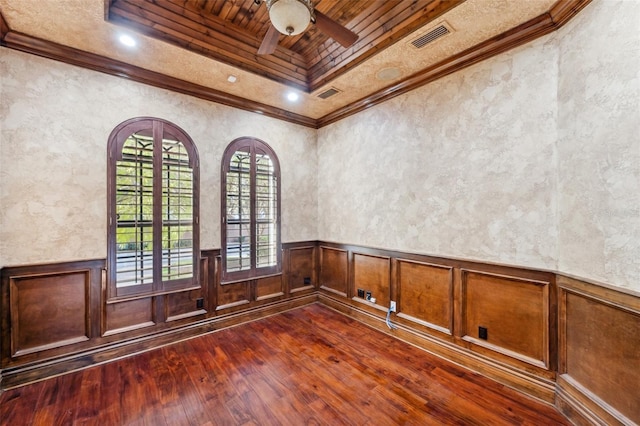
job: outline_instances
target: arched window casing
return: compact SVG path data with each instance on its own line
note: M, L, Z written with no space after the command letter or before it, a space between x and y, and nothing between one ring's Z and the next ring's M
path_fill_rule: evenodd
M184 131L170 122L158 118L141 117L128 120L115 127L109 138L108 147L108 292L109 298L161 292L167 292L199 287L199 161L196 146Z
M244 137L232 141L224 152L222 164L222 209L221 216L222 238L222 280L227 282L250 279L278 274L281 270L280 209L280 168L278 159L274 151L264 142L256 138Z

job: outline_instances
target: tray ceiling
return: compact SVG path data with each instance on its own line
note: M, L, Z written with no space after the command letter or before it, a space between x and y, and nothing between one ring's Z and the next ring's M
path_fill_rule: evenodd
M107 19L112 22L226 63L308 92L315 90L410 33L453 8L465 0L414 0L410 1L332 0L317 0L314 5L316 9L359 35L359 40L351 47L345 48L311 25L303 32L296 36L280 35L277 51L271 55L257 55L257 51L270 25L266 3L257 4L254 0L166 0L159 2L140 0L109 0Z

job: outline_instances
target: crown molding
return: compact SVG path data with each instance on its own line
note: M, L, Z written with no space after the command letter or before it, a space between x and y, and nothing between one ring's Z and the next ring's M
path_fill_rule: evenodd
M206 100L308 127L317 128L317 120L278 108L179 79L99 55L91 53L13 31L9 29L2 37L0 45L16 50L55 60L157 87L192 96ZM5 21L0 17L0 23Z
M498 35L444 60L424 70L419 72L396 84L387 87L371 95L343 107L318 119L318 129L395 97L401 95L479 62L534 40L558 29L565 24L588 4L592 0L559 0L550 11L528 21L508 31Z
M9 28L7 23L2 14L1 12L0 15L0 42L4 39L5 35L9 32Z
M318 119L312 118L196 84L105 57L45 40L12 31L0 12L0 45L14 49L127 79L189 95L206 100L308 127L318 129L427 84L479 62L529 42L559 29L591 2L591 0L559 0L549 11L508 31L483 42L411 76L400 82L340 108Z

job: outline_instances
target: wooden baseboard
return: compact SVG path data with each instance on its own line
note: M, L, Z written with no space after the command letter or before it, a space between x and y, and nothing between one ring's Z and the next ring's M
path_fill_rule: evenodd
M634 425L633 421L618 412L567 375L560 375L556 381L534 375L510 365L499 362L455 344L399 323L393 324L398 328L390 331L381 315L331 293L320 290L312 293L239 312L226 314L145 336L126 340L66 356L3 370L1 380L2 389L8 389L113 361L155 349L181 341L260 319L317 302L373 328L449 361L485 376L550 405L554 405L559 411L576 425L607 425L611 424Z
M421 349L497 381L548 404L553 405L555 398L555 381L538 377L506 364L502 364L464 348L407 327L400 324L395 324L398 329L390 330L385 323L385 319L359 307L335 298L331 294L320 292L318 296L319 302L336 311L344 314L377 330L393 336Z
M558 274L559 314L558 334L559 338L559 359L558 376L556 381L557 407L576 424L635 425L640 423L639 389L640 377L640 360L637 355L640 351L640 299L633 292L621 290Z
M365 310L344 302L323 292L315 292L301 296L240 312L222 315L149 335L117 342L66 356L6 369L2 371L2 388L9 389L71 372L80 370L162 347L167 345L252 321L317 302L374 328L450 361L484 375L542 401L551 404L555 398L555 384L551 381L539 378L510 366L501 364L463 348L402 325L392 332L387 328L384 319Z
M1 385L2 389L9 389L72 372L84 369L159 348L181 341L260 319L317 302L317 293L312 293L239 312L218 316L179 327L141 337L125 340L62 357L2 370Z
M103 260L77 261L57 264L2 268L2 311L0 327L3 368L0 372L0 388L11 388L97 365L317 302L385 333L556 407L575 424L640 424L640 408L637 404L640 366L635 355L640 347L640 293L613 287L554 272L520 268L316 241L289 244L284 263L286 271L279 282L244 282L222 286L217 282L218 254L214 251L203 252L203 288L176 295L172 300L158 300L165 308L161 316L173 321L151 322L158 311L150 297L104 305L100 291ZM58 305L69 307L66 311L55 308L55 301L47 297L46 304L59 317L22 315L52 289L59 291ZM385 324L385 314L391 301L397 301L397 314L392 318L398 329L390 331ZM374 295L376 303L357 295L359 290ZM490 340L480 339L480 328L489 329ZM195 309L197 299L204 300L204 309ZM76 316L64 316L58 312L70 311Z
M562 414L578 426L586 425L636 425L638 424L626 417L569 376L565 375L560 375L557 380L556 395L556 405Z

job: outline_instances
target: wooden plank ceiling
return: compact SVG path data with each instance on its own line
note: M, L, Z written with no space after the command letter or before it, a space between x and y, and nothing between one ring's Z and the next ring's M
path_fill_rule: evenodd
M316 9L359 35L359 40L349 48L345 48L321 32L313 24L297 36L280 36L278 47L273 55L258 55L257 51L270 24L265 1L258 4L252 0L105 0L109 21L190 50L217 60L308 92L312 92L464 1L459 0L318 0L313 3Z

